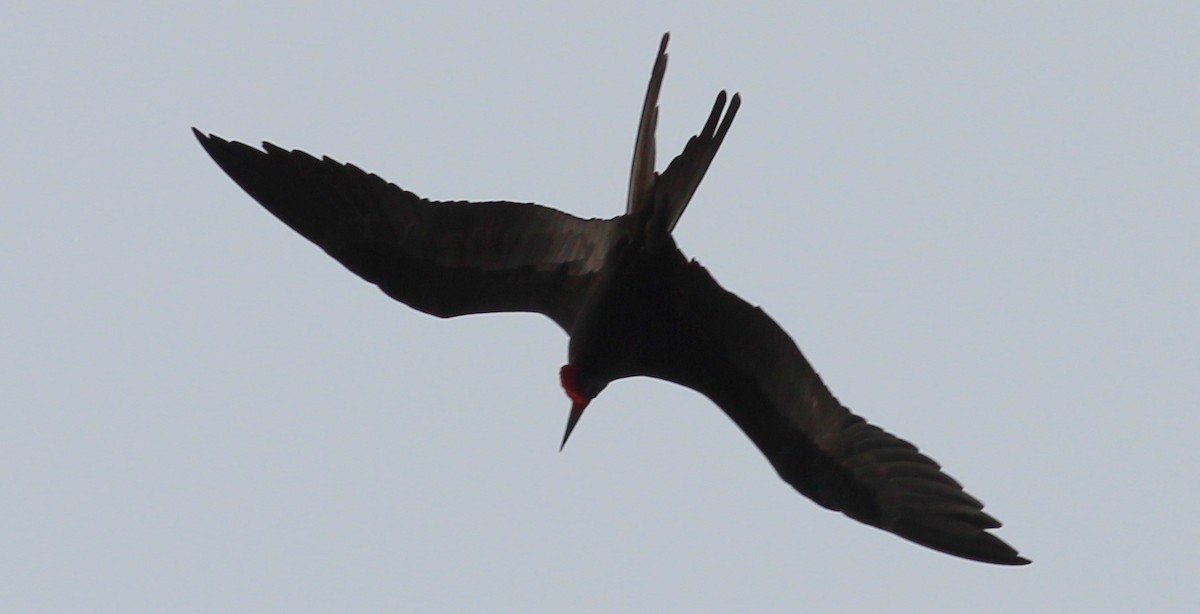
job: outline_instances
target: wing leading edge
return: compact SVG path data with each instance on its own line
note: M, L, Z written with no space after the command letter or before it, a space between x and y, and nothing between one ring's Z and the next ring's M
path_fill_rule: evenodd
M434 202L419 197L357 167L264 143L264 150L193 131L213 160L240 186L270 212L362 278L379 286L389 296L439 318L478 313L511 311L544 313L569 333L581 305L618 229L616 220L583 219L541 205L505 202Z

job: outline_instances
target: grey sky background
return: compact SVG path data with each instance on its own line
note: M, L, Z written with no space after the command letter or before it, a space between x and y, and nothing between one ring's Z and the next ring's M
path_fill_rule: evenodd
M1091 3L958 8L939 3L606 3L604 9L559 3L326 4L212 2L185 8L145 3L11 3L1 7L0 298L0 611L13 612L580 611L1196 611L1198 478L1200 151L1200 4L1163 2L1134 9ZM567 339L549 320L526 314L436 320L389 300L260 209L207 159L188 127L251 143L263 140L351 162L429 198L530 200L589 217L621 212L637 116L659 35L673 32L658 135L660 168L702 124L717 90L742 92L742 113L675 235L725 286L768 312L788 330L842 401L873 422L920 445L1007 525L999 533L1035 564L1001 569L940 555L822 509L788 488L735 426L701 395L660 381L628 380L613 384L591 408L564 453L556 451L569 404L556 381Z

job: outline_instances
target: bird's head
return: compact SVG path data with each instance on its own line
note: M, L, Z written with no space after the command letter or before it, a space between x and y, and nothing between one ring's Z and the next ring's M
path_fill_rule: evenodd
M606 387L608 381L588 377L572 364L567 364L560 369L560 381L565 392L570 399L572 404L564 435L560 447L561 451L589 403Z

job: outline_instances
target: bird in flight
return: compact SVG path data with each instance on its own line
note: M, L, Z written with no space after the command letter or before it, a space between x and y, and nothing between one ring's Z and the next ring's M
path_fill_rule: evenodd
M944 553L991 564L1020 565L1030 562L988 530L1002 526L961 485L912 444L869 423L840 404L785 331L762 310L721 287L699 263L684 256L671 233L714 158L740 106L740 96L719 92L705 125L661 173L655 172L655 135L659 95L666 67L668 35L662 37L637 129L625 214L609 219L584 219L536 204L504 202L436 202L423 199L353 165L263 143L263 150L192 130L208 154L244 190L271 213L362 278L380 287L387 295L425 313L444 318L487 312L537 312L549 317L570 335L568 363L560 369L560 381L571 403L563 446L588 406L613 380L636 376L659 378L691 388L710 398L743 430L786 482L821 506Z

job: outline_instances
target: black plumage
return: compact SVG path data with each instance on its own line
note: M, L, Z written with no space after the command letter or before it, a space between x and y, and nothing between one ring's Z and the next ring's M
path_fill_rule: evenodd
M539 205L502 202L430 202L351 165L265 144L262 150L195 131L200 143L223 170L266 209L357 274L401 302L438 317L487 312L522 311L546 314L570 335L569 361L560 374L573 404L563 444L589 402L614 379L649 375L700 391L723 409L764 454L784 480L820 505L942 552L989 563L1022 564L1029 562L988 531L1001 525L935 463L911 444L864 421L837 401L788 335L764 312L722 288L701 265L684 257L670 234L712 161L740 106L740 96L718 95L706 125L660 175L654 172L656 106L668 58L663 36L640 119L625 214L611 219L583 219Z

